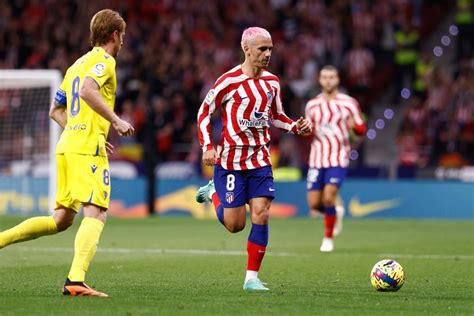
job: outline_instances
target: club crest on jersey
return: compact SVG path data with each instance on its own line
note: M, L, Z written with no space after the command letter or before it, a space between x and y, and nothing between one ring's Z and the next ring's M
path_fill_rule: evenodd
M268 91L266 95L267 97L267 104L270 104L272 102L273 94L270 90L269 93Z
M99 77L103 76L105 72L105 68L106 68L104 63L97 63L91 68L91 72L98 76Z
M228 204L229 202L229 204L233 202L234 200L234 193L232 192L226 192L226 200Z

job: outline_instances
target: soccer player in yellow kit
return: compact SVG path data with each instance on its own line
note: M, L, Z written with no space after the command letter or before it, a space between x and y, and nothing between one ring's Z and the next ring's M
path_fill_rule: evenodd
M105 223L110 196L110 176L106 151L112 151L113 147L106 142L110 124L122 136L132 135L135 129L127 122L119 118L114 112L115 94L116 88L115 59L122 45L126 24L117 12L107 9L97 12L93 17L90 24L92 50L78 59L67 71L50 110L50 117L64 129L56 149L57 171L57 192L54 216L33 217L8 230L0 232L0 248L16 243L58 233L67 229L72 224L81 204L83 206L84 218L76 235L74 257L68 277L62 291L64 295L81 296L99 296L104 297L108 295L91 288L84 283L87 270L96 251L98 242Z

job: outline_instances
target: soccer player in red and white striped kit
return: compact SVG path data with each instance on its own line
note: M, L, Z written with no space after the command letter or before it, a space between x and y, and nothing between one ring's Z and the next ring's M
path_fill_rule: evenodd
M275 193L268 143L270 139L269 123L287 132L305 135L311 132L311 123L302 117L294 121L285 115L282 104L279 78L265 70L269 64L273 46L271 36L267 30L257 27L249 27L242 33L241 46L245 56L244 63L235 67L221 76L207 95L198 112L198 131L199 141L203 151L203 161L205 165L214 166L214 180L197 190L196 197L197 202L213 201L218 219L230 232L235 233L244 229L246 221L246 203L249 203L252 226L247 245L248 258L247 271L243 288L247 290L269 290L258 278L258 272L268 244L268 222L270 205ZM217 151L211 141L210 130L210 117L220 107L222 114L222 132Z
M358 102L353 98L338 91L339 81L338 69L328 64L322 68L319 75L319 83L323 92L307 102L305 110L305 117L313 124L313 132L311 148L309 159L309 168L307 178L307 198L310 209L317 210L324 213L325 229L325 234L320 248L321 252L330 252L334 250L333 232L336 221L336 201L339 190L346 175L349 159L350 148L349 139L349 132L351 128L358 135L364 135L366 127L362 118Z

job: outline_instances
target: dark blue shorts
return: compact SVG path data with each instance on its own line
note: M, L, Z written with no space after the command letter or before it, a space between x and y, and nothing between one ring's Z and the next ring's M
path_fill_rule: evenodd
M275 192L273 177L272 166L267 166L250 170L227 170L217 164L214 168L214 182L216 191L221 202L224 208L233 208L245 205L250 199L258 197L267 197L274 200Z
M344 179L345 179L347 172L347 168L341 167L331 167L329 168L320 168L322 169L314 168L309 168L307 176L307 190L309 191L318 190L322 190L326 184L330 184L336 186L340 188Z

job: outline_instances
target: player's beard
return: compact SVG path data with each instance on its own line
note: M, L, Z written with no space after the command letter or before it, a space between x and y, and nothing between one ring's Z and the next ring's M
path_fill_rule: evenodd
M337 86L331 86L329 87L323 87L323 91L328 94L331 94L336 90Z

